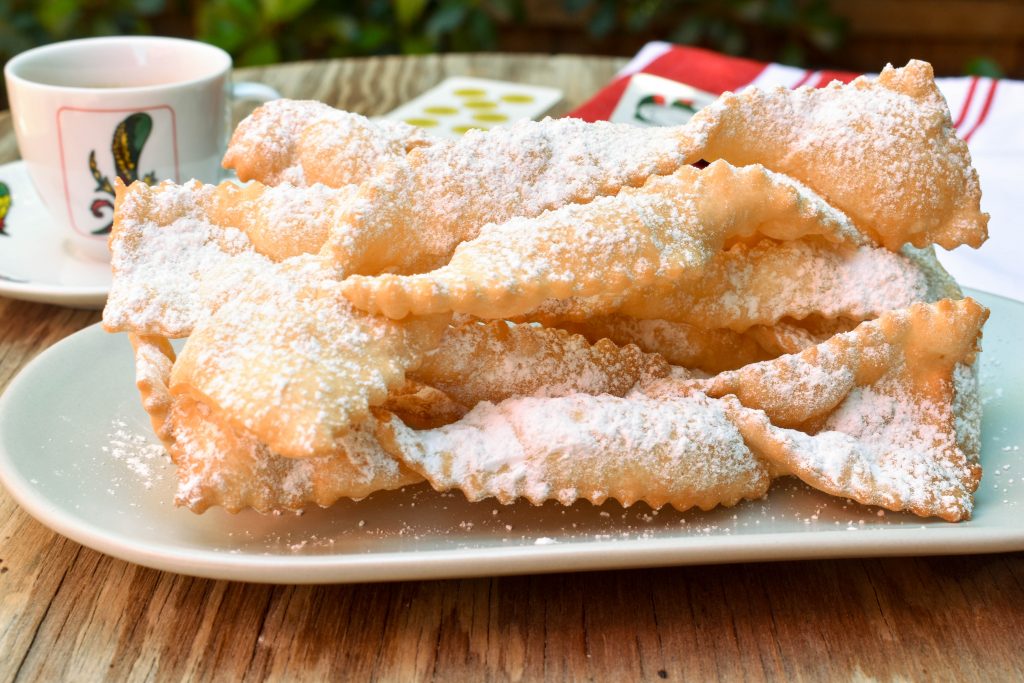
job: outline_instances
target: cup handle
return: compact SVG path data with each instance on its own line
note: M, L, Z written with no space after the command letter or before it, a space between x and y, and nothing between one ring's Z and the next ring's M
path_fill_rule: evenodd
M281 94L273 88L265 84L254 82L239 82L231 84L231 95L234 100L243 100L259 102L264 102L277 99L281 99Z

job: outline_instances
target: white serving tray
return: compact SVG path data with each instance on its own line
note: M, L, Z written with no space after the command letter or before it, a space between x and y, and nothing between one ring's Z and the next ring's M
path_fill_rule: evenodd
M216 508L200 516L173 506L174 473L152 432L135 390L132 355L126 338L92 326L53 346L28 365L0 398L0 481L32 516L65 536L104 553L153 568L212 578L265 582L314 583L420 579L728 562L871 556L994 552L1024 550L1024 368L1018 348L1024 336L1024 304L972 291L993 312L985 330L980 374L984 413L982 461L985 469L972 520L956 524L881 511L824 495L791 480L777 482L766 499L708 512L654 511L642 504L626 510L616 504L533 507L525 503L506 507L493 502L469 503L459 494L439 494L421 486L295 515L228 514Z

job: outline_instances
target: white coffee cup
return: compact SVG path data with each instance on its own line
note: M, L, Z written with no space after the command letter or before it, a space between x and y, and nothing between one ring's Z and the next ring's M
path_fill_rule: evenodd
M113 213L115 176L128 183L135 180L153 183L167 178L179 183L192 178L215 183L223 177L220 163L230 132L232 98L265 101L281 97L272 87L256 83L230 83L231 57L219 48L200 42L173 38L126 36L84 39L51 44L23 52L7 62L4 72L19 150L35 186L53 218L65 230L74 253L104 259L110 257L106 244Z

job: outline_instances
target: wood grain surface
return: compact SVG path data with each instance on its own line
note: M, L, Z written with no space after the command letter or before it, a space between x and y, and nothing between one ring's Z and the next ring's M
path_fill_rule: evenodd
M254 585L192 578L139 567L81 547L33 521L0 490L0 681L117 680L438 680L510 681L671 680L1024 680L1024 554L793 562L383 584L320 586ZM623 60L607 58L483 55L373 59L293 64L239 71L238 79L266 81L291 98L313 98L367 114L383 113L449 75L473 75L559 86L568 92L562 110L581 102L611 77ZM61 338L98 320L98 313L0 299L0 388L32 357ZM0 163L17 157L8 114L0 114Z

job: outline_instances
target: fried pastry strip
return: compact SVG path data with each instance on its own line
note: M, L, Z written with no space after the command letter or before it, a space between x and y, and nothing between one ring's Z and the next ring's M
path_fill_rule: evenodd
M717 161L703 170L686 165L671 175L651 178L641 188L626 188L614 197L602 197L584 205L568 205L532 219L520 218L485 226L477 238L459 245L448 265L428 273L410 275L351 276L342 287L345 295L359 308L391 317L452 311L488 318L502 318L527 313L549 298L626 295L646 286L656 289L675 282L696 283L715 281L703 276L728 241L760 236L788 240L813 235L832 242L853 245L866 241L848 220L802 186L756 165L739 168ZM789 267L801 257L799 253L785 263ZM733 283L726 280L719 285L722 290Z
M944 300L931 304L915 304L905 309L886 312L876 320L864 322L851 332L837 335L822 343L796 354L783 356L722 373L706 380L694 379L682 383L712 396L736 395L744 406L764 410L773 424L813 431L857 387L869 386L888 374L895 374L904 384L907 397L930 397L936 402L951 400L951 394L944 393L951 385L950 378L957 363L972 364L976 350L981 328L989 312L971 298L957 301ZM662 389L644 389L652 395L671 394L674 380L657 380L651 385Z
M324 247L351 273L374 274L381 272L413 273L427 271L447 264L456 245L475 236L487 223L501 223L516 217L532 217L567 204L586 203L599 196L616 194L622 187L642 185L650 176L670 174L685 163L687 141L676 128L645 129L605 122L585 123L577 119L546 119L540 122L521 122L487 131L471 131L457 141L439 142L413 150L385 172L364 182L346 220Z
M445 265L457 243L475 237L483 225L536 215L568 203L584 202L645 181L649 176L670 173L686 161L720 157L735 163L758 162L802 180L893 250L909 239L920 246L933 239L947 248L964 242L975 246L984 240L986 216L979 212L977 182L963 143L953 136L945 106L933 85L927 65L912 63L903 69L887 70L877 79L817 90L763 92L752 89L740 95L726 95L683 128L644 130L569 120L523 123L503 130L468 135L460 141L417 148L401 134L386 144L414 151L394 155L376 171L350 176L369 180L349 199L337 203L326 221L309 226L303 211L278 211L277 217L296 216L292 229L281 231L274 221L257 220L249 233L259 250L275 258L318 249L327 237L324 225L340 226L328 245L331 255L351 272L373 274L385 270L404 273L420 272ZM332 132L331 116L319 117L324 136L362 139L348 122ZM290 147L269 133L262 144L274 149ZM877 137L899 143L879 146L870 142ZM294 136L287 125L277 127L285 137ZM270 173L260 176L273 183L281 180ZM339 167L335 161L326 161L325 168ZM274 131L273 124L253 131ZM261 136L245 134L251 143ZM376 141L377 132L363 136Z
M361 499L376 491L393 489L419 482L423 478L397 462L380 447L370 423L355 426L336 442L335 450L320 456L300 459L284 457L274 452L251 434L225 421L218 412L190 396L178 396L173 404L169 418L174 437L170 452L178 468L179 482L176 503L199 513L211 506L220 506L232 512L250 507L262 512L301 509L313 504L326 507L343 498Z
M680 379L691 374L682 368L672 367L658 354L645 354L633 345L618 346L607 339L598 340L592 345L584 338L566 331L531 325L511 325L498 320L489 323L469 322L449 327L437 348L425 354L421 365L407 373L407 382L403 387L391 390L382 408L397 415L404 423L416 429L437 427L454 422L481 401L497 402L516 396L561 396L575 393L624 395L636 385L672 375Z
M836 246L794 241L777 244L765 242L749 249L740 244L713 261L698 280L679 282L664 290L647 289L628 293L617 310L619 314L645 319L664 319L691 323L711 328L727 328L742 332L754 325L774 325L785 317L799 320L814 315L828 319L843 318L858 321L874 318L888 310L906 307L917 301L933 301L947 294L959 294L958 288L945 286L948 280L933 283L933 272L920 267L923 256L912 258L880 248ZM937 269L941 270L930 249L927 253Z
M765 466L750 452L718 401L699 395L661 400L577 394L558 398L514 398L496 404L483 402L458 422L432 430L414 431L393 417L383 416L377 437L388 452L422 474L437 491L460 489L471 502L492 496L506 504L523 497L536 505L552 499L566 505L583 498L599 505L610 497L627 506L641 500L656 508L668 503L681 511L695 506L705 509L763 496L770 482Z
M965 447L965 442L976 441L980 424L971 424L964 435L957 432L958 417L952 409L954 398L907 395L908 386L891 373L870 386L854 389L828 417L821 429L813 434L773 426L764 412L738 408L730 414L751 450L771 465L773 473L794 475L817 490L895 511L908 511L923 517L936 516L953 523L971 517L974 493L980 480L980 468ZM970 396L974 390L974 378L967 366L959 363L950 374L948 392Z
M379 407L384 410L393 413L406 424L416 429L428 429L452 423L464 416L470 409L456 401L443 391L412 379L408 379L404 385L389 392L387 400Z
M109 331L131 331L174 338L187 336L203 310L200 293L207 272L236 259L251 264L262 262L264 256L276 261L300 254L318 251L328 232L346 210L351 188L336 190L320 186L308 188L268 187L255 183L243 187L233 183L206 186L195 180L180 186L167 182L151 187L140 181L126 187L117 179L115 219L110 240L113 274L111 292L104 311L104 327Z
M652 175L666 175L693 161L723 159L737 166L758 163L799 180L847 214L881 244L895 251L908 241L919 247L937 243L949 249L963 243L978 247L987 237L987 215L980 211L980 190L965 144L957 138L945 102L933 82L931 68L923 62L911 62L902 69L886 68L879 77L820 89L750 89L738 95L728 94L699 112L687 125L675 128L635 129L601 122L590 124L571 119L525 122L485 132L471 132L458 141L415 149L362 187L349 219L327 245L334 258L354 273L373 274L384 271L406 274L436 269L447 263L456 245L477 236L483 225L536 216L547 210L616 193L623 187L639 185Z
M988 216L980 211L980 186L965 142L958 138L945 100L935 85L931 65L914 60L902 68L886 67L877 78L861 77L846 86L837 83L818 89L813 88L761 90L752 87L739 94L727 93L697 113L686 126L696 150L686 161L724 159L736 165L758 163L806 183L889 249L896 250L908 241L919 248L934 243L950 249L962 244L978 247L987 237Z
M173 403L173 399L167 386L175 354L170 344L166 338L154 335L138 335L131 333L128 336L134 352L135 363L136 385L140 393L144 410L149 414L154 433L167 447L173 440L173 435L168 424L167 417Z
M551 318L548 323L580 335L595 344L606 338L619 346L634 345L644 352L660 355L672 365L716 373L770 358L778 354L766 350L753 335L725 329L705 329L686 323L657 320L640 320L626 316L612 315L593 317L582 321L567 321Z
M136 356L137 384L157 434L164 443L177 467L179 482L176 503L199 513L212 506L220 505L232 513L249 506L261 512L301 509L312 504L327 506L342 498L362 498L375 491L397 488L421 481L421 477L398 463L381 449L369 424L359 426L341 441L337 452L315 458L289 459L273 453L250 434L227 423L213 410L190 396L171 396L168 386L174 354L164 338L131 336Z
M460 489L471 501L493 496L505 504L523 496L536 505L553 498L567 505L582 497L598 504L610 496L627 505L641 499L656 507L668 503L680 508L728 504L762 493L768 474L793 474L815 488L867 504L955 521L969 517L981 470L976 463L979 410L955 413L971 395L973 379L970 371L985 310L970 299L918 305L888 314L795 356L756 364L712 379L686 381L667 391L674 381L661 380L645 390L651 397L635 393L626 398L577 394L559 398L514 398L495 404L484 401L459 421L436 429L416 431L384 415L377 434L386 451L420 473L438 490ZM817 413L818 425L800 430L780 427L779 422L801 423L785 411L793 403ZM743 373L760 382L759 393L750 394L719 378L730 380Z
M751 365L704 380L659 380L642 389L647 395L662 397L698 391L713 397L735 396L745 408L763 412L763 418L738 411L732 413L749 446L778 472L791 473L815 488L866 503L954 521L971 516L972 495L982 474L978 463L980 416L972 367L987 310L971 299L943 301L891 312L803 352Z
M771 326L760 325L752 327L743 334L754 341L768 354L768 359L777 357L781 355L798 353L809 347L817 345L838 334L852 331L859 323L843 318L828 319L813 315L799 321L784 319Z
M509 325L501 320L486 324L472 323L450 328L437 348L425 355L419 367L409 372L410 378L436 388L463 405L471 407L482 401L497 402L515 396L560 396L574 393L624 395L639 382L668 376L672 368L657 354L645 354L633 345L620 347L605 338L592 345L584 338L566 331L530 325Z
M373 121L361 115L335 109L321 102L280 99L262 105L236 127L223 160L224 167L235 170L242 181L255 180L266 185L290 184L296 186L310 186L319 183L336 188L360 182L378 173L382 167L403 157L410 149L431 144L430 138L420 129L401 122L386 120Z
M202 210L192 200L205 192L197 182L187 191L178 191L181 186L164 183L152 188L138 181L126 189L120 179L115 179L116 193L115 218L109 242L112 254L112 285L103 313L103 327L110 332L124 331L175 338L187 336L201 313L200 285L201 275L210 269L234 259L260 260L247 236L236 228L218 225L196 217Z
M385 401L389 388L403 385L405 370L419 363L424 353L437 346L450 316L413 317L394 322L355 310L341 297L333 271L318 257L306 256L256 269L245 279L230 271L230 281L241 283L233 297L224 297L222 303L198 321L172 370L170 388L173 394L187 393L217 410L228 422L251 433L273 451L287 457L310 457L332 453L351 426L368 417L369 407Z
M582 335L591 342L606 338L621 346L634 344L643 351L660 355L673 365L715 374L790 353L797 353L808 347L816 345L837 334L851 330L858 324L842 318L831 320L812 317L799 321L784 319L771 326L755 326L742 333L727 329L705 329L686 323L661 320L643 320L620 315L601 316L578 322L566 321L556 322L560 328Z
M706 329L728 329L743 332L754 326L773 326L783 319L801 320L810 316L857 321L874 318L887 310L906 307L913 303L960 296L960 290L936 260L932 249L917 250L906 246L899 254L877 247L856 247L801 241L778 243L765 241L751 248L741 244L719 254L706 266L700 278L677 281L664 288L651 286L628 290L620 294L545 301L540 308L518 318L560 327L566 321L585 321L595 317L613 314L641 319L683 322Z

